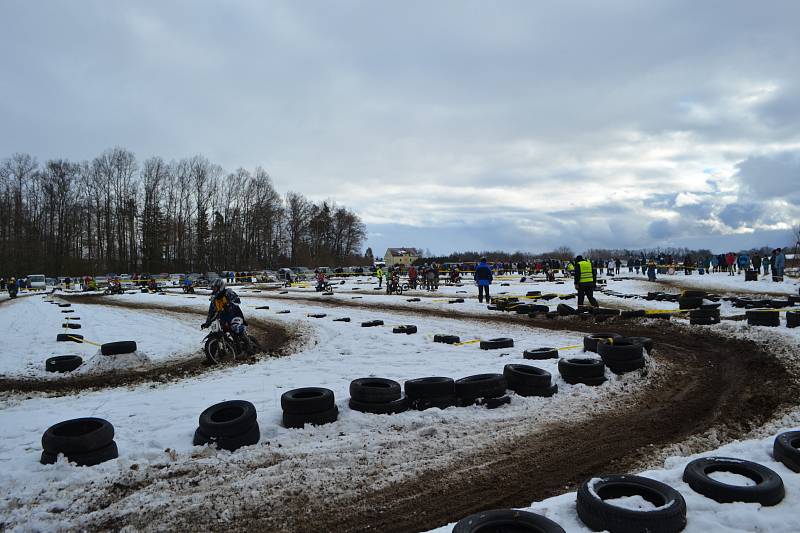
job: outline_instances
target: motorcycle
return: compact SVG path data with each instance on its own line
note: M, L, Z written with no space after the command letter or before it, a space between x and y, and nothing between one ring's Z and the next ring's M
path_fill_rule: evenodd
M210 326L210 331L203 340L204 344L204 351L207 361L212 364L217 364L230 361L235 361L237 357L244 355L252 355L261 351L260 345L256 338L249 334L245 333L246 337L249 342L247 347L243 341L232 334L227 324L224 325L217 315L213 320Z
M111 286L105 289L103 293L105 295L110 295L123 294L124 292L121 286L122 285L111 285Z
M184 294L195 294L194 286L192 285L183 285L182 287Z

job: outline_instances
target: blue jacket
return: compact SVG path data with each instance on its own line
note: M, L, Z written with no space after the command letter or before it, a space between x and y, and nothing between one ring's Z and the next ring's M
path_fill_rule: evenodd
M749 257L745 254L743 254L738 257L737 262L741 269L748 266L750 261Z
M478 285L485 286L490 285L493 279L492 268L485 262L480 262L476 267L474 277Z
M780 269L784 268L785 262L785 255L781 252L775 255L775 268Z

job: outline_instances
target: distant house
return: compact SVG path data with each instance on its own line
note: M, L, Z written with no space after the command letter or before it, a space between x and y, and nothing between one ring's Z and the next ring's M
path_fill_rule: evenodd
M392 266L399 265L408 266L421 257L421 251L414 248L388 248L384 256L386 266Z

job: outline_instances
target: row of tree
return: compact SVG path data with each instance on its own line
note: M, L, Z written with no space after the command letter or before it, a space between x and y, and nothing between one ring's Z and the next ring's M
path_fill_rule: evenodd
M156 156L139 163L133 153L123 148L113 148L89 161L50 160L41 165L31 155L15 153L0 163L0 275L43 273L50 275L73 275L85 273L180 272L193 271L248 270L307 264L360 264L360 250L367 231L357 214L331 201L313 202L298 193L278 194L268 173L261 168L228 172L202 156L168 162Z

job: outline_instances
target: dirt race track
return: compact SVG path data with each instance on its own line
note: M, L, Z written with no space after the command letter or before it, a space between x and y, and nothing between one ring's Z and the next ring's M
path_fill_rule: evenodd
M664 448L713 431L716 439L724 442L738 437L788 407L798 404L798 380L789 369L784 368L770 350L783 347L768 347L751 341L726 338L707 331L695 332L668 322L612 321L600 324L573 317L564 320L533 319L519 315L472 315L446 310L422 309L348 301L324 302L317 298L285 298L326 305L479 321L513 322L539 328L588 332L613 331L630 336L646 336L654 339L653 357L663 369L642 389L619 398L612 409L600 409L587 416L532 429L511 438L501 432L491 445L476 449L455 449L449 466L432 468L417 477L375 490L371 483L347 477L335 470L315 469L316 480L299 493L277 483L251 484L234 498L230 491L247 474L280 463L278 454L221 466L152 470L146 474L132 473L105 487L95 487L82 512L94 514L83 526L90 530L118 529L125 525L146 529L254 531L364 531L401 532L427 530L451 522L476 511L500 507L519 507L574 488L587 478L603 473L627 472L647 464ZM142 509L122 511L127 498L140 491L157 493L162 501L178 501L193 494L202 495L202 505L157 505ZM222 490L202 488L208 478L216 478ZM350 491L335 490L346 482Z

